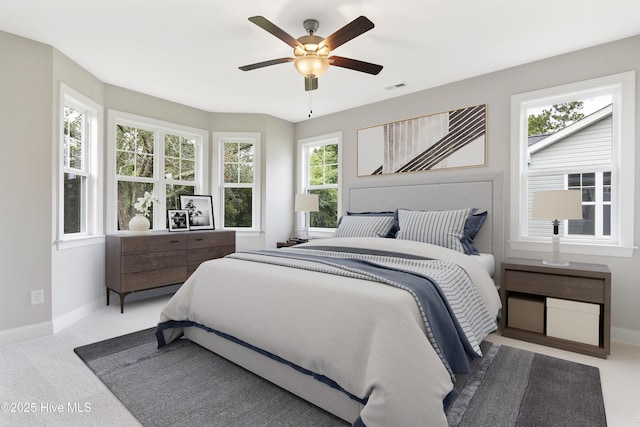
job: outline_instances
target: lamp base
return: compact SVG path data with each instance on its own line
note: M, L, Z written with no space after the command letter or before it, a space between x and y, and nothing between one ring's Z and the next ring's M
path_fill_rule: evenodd
M569 262L560 259L560 241L556 227L557 227L557 219L554 223L554 233L552 237L552 255L551 259L545 260L544 259L543 264L547 265L556 266L568 266Z
M557 266L569 266L570 264L569 262L560 260L543 260L542 263L546 265Z

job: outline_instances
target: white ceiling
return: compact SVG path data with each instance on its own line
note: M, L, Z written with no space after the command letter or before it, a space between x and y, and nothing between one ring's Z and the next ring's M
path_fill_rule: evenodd
M324 38L362 14L374 22L375 28L336 49L334 54L383 65L384 69L376 76L332 66L319 80L319 89L312 92L313 118L602 43L640 34L640 0L484 0L259 0L255 1L189 0L0 0L0 29L54 46L104 82L213 112L265 113L293 122L308 119L309 95L304 90L304 81L290 62L247 72L239 71L238 66L292 55L292 48L246 19L251 16L262 15L296 38L305 34L302 23L308 17L321 22L317 34ZM404 82L405 88L388 89Z

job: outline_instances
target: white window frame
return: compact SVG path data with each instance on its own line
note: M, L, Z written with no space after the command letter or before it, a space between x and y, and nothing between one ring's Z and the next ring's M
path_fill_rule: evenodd
M261 211L262 202L261 201L262 186L261 181L261 166L262 162L261 151L261 133L257 132L214 132L214 141L216 141L217 148L212 163L218 165L219 173L213 176L212 188L219 188L219 195L216 210L220 219L218 228L223 228L233 230L238 234L244 237L257 237L261 235L262 224ZM236 142L240 140L247 142L252 143L254 147L253 168L253 184L225 184L224 179L224 141ZM224 191L226 186L235 188L240 187L245 187L252 188L252 227L224 227L224 205L225 195Z
M309 153L311 149L319 146L337 144L338 146L338 180L337 184L326 185L322 186L314 186L313 189L330 188L337 188L338 192L337 216L336 221L342 213L342 167L343 163L342 159L343 153L342 141L343 137L341 131L298 140L299 164L298 170L300 170L297 188L297 193L307 193L309 189L307 185L309 173L308 169L309 159ZM309 233L311 237L331 237L335 232L336 228L331 228L309 227ZM296 225L296 230L301 230L305 229L305 212L298 212L295 217Z
M108 158L107 165L109 173L107 211L107 230L117 233L117 208L117 183L121 178L115 175L116 165L116 125L120 124L154 131L154 176L150 178L142 178L132 179L132 181L153 183L156 190L153 194L159 199L159 205L153 208L153 222L155 230L166 230L166 193L165 188L167 184L175 184L176 180L167 180L164 175L164 135L169 134L189 138L195 140L196 160L196 178L194 183L195 193L205 195L210 194L207 180L208 172L208 147L209 135L208 131L178 124L155 119L115 110L108 110ZM161 187L163 191L156 191Z
M528 109L582 99L600 92L613 93L613 162L616 170L612 170L612 240L604 242L594 239L576 238L572 236L567 236L561 240L561 253L631 257L635 248L634 240L635 124L635 71L618 74L511 96L511 139L512 143L511 160L512 186L511 184L510 248L514 250L549 252L549 240L535 239L527 235L527 134L528 122L526 113Z
M102 173L100 149L103 145L102 141L103 129L103 107L94 101L71 88L63 83L60 83L59 102L59 134L58 141L56 176L53 182L57 183L57 231L56 241L58 249L67 249L82 246L104 243L103 216L103 177ZM87 178L82 213L83 231L78 233L64 233L64 173L76 171L64 166L64 148L65 144L64 127L64 110L66 105L82 112L85 117L85 123L83 147L83 169L82 174Z
M612 207L611 214L616 214L611 201L603 201L604 178L604 173L609 171L594 170L596 171L585 172L576 172L576 174L581 175L592 173L595 174L595 200L589 202L583 201L581 206L593 206L595 210L595 217L597 220L594 225L594 236L592 237L569 233L569 226L565 227L565 236L571 236L577 239L586 238L608 240L608 236L604 235L604 220L604 206L608 206ZM565 176L564 189L569 189L568 176L574 173L569 173ZM611 177L615 176L611 171ZM579 190L582 191L582 185Z

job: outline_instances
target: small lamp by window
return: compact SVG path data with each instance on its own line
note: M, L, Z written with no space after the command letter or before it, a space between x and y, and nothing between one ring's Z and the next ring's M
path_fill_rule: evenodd
M577 190L552 190L535 192L533 196L533 206L532 219L548 219L553 221L552 252L552 256L550 260L543 261L543 263L549 265L566 266L570 263L560 259L559 236L559 221L570 219L583 219L582 212L582 204L581 191Z
M319 211L319 200L317 194L309 194L306 193L302 194L296 194L295 199L294 211L299 212L304 212L305 224L304 235L299 236L304 239L309 239L309 234L310 212L314 212Z

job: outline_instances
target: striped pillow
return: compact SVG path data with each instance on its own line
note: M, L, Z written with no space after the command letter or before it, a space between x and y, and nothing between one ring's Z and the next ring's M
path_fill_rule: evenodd
M380 211L358 212L353 212L347 211L347 216L379 216L392 217L394 218L392 227L388 231L386 235L380 236L387 238L395 238L396 234L398 230L397 225L397 221L395 217L395 211Z
M343 216L341 219L334 236L337 237L385 237L393 225L394 220L392 216Z
M464 248L461 242L464 232L465 223L473 209L465 209L445 211L414 211L399 209L398 214L399 231L397 235L397 239L410 240L433 244L465 253Z

